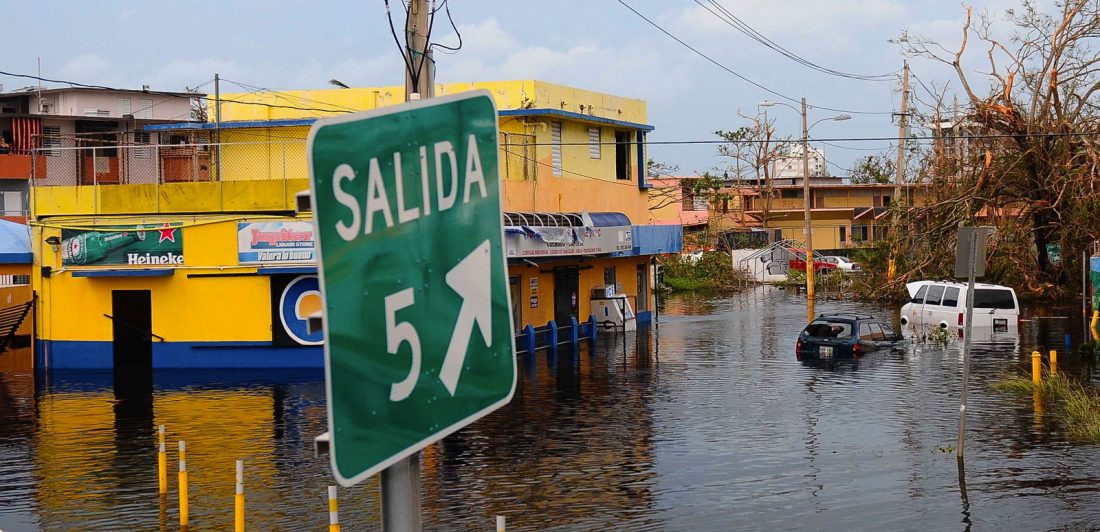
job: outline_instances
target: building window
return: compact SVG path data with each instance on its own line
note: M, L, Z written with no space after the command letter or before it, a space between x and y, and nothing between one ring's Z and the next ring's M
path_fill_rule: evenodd
M3 199L3 211L4 216L20 216L24 214L23 201L23 194L19 191L2 191Z
M61 130L60 126L43 126L42 131L42 147L47 148L46 155L54 157L60 156L60 150L55 148L61 148Z
M728 214L729 212L729 199L727 198L723 198L722 201L722 213L724 214Z
M841 243L845 243L847 239L847 227L845 226L840 226L839 229L839 240Z
M133 133L134 137L134 158L149 158L151 155L151 148L147 147L139 147L137 146L150 144L150 133L143 131L137 131Z
M131 98L117 98L117 104L119 116L132 115Z
M601 159L601 132L600 128L588 128L589 144L589 153L590 159Z
M604 285L616 285L616 268L613 266L609 266L604 268Z
M153 103L152 99L139 99L139 105L135 115L136 118L151 119L153 118Z
M561 122L551 122L552 150L552 176L562 176L562 126Z
M782 189L781 192L781 197L785 199L801 198L803 194L803 190L793 189Z
M630 147L630 132L625 132L615 131L616 151L616 179L621 180L626 180L630 178L630 165L629 161Z

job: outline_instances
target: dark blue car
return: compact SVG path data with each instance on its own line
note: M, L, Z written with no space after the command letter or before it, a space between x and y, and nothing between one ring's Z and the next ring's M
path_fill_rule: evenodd
M853 314L822 314L812 321L800 334L796 344L796 355L798 360L828 360L857 358L864 354L875 350L892 346L902 339L888 324L869 315Z

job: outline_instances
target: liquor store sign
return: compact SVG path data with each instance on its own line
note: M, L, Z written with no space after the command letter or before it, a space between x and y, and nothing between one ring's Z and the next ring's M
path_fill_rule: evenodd
M165 223L161 224L89 229L62 229L61 253L63 266L167 266L182 265L184 261L182 223Z
M316 259L316 247L313 222L287 221L285 222L238 222L238 260L240 264L303 263L314 263Z

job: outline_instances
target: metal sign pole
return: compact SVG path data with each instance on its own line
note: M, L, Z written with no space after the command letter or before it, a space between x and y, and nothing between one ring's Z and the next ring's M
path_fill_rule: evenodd
M384 532L422 531L420 499L420 465L419 451L385 469L381 473L382 523Z
M978 231L970 231L970 242L968 272L968 283L966 297L967 304L964 327L963 370L961 392L961 401L959 411L959 426L957 447L956 452L957 460L962 461L964 456L966 413L970 359L971 338L977 256L978 252Z

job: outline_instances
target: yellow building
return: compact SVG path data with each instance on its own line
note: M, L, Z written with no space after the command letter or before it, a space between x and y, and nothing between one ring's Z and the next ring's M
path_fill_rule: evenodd
M36 265L33 282L41 298L37 328L40 365L52 368L253 367L318 367L323 364L320 333L308 333L304 317L320 307L311 215L295 213L294 194L309 189L305 137L316 118L403 103L402 87L223 95L220 125L190 122L147 126L143 143L108 147L41 149L50 173L35 176L32 186L32 236ZM610 284L635 308L638 323L651 318L652 255L679 251L679 226L648 226L648 185L644 175L645 104L641 101L535 81L440 85L437 95L482 88L490 91L499 110L501 173L510 281L516 327L585 319L592 313L591 296L595 287ZM117 169L118 180L97 180L97 174Z

